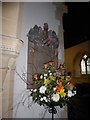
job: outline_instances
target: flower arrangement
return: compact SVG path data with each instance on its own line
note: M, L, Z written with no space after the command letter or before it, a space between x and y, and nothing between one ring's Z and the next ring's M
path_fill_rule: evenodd
M70 76L67 76L66 73L65 67L64 63L63 65L60 64L59 68L55 69L55 62L53 61L49 61L49 62L44 64L44 68L42 73L35 73L32 77L32 78L37 86L37 88L31 90L31 94L33 101L39 104L40 105L47 105L48 107L57 106L63 107L66 104L70 97L74 96L76 93L74 85L70 82Z

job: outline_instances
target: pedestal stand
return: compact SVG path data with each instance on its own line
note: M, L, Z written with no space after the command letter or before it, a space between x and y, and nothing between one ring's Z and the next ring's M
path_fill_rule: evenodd
M57 112L56 108L53 106L48 109L49 113L53 114L52 115L52 120L54 120L54 114L58 113Z
M52 106L52 120L54 120L54 106Z

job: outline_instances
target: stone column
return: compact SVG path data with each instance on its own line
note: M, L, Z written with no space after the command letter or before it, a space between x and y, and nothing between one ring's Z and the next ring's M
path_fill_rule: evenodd
M13 79L14 75L15 63L16 59L18 56L23 43L21 40L14 38L3 36L2 39L2 43L4 44L0 45L0 53L2 56L2 63L1 65L3 66L0 66L1 67L0 71L2 75L2 90L3 88L2 95L2 116L6 118L10 117L11 115L11 111L8 111L11 109L13 102Z
M54 3L56 7L56 18L60 21L60 25L58 29L59 29L58 38L59 36L59 41L60 45L59 43L58 54L58 64L63 63L64 63L64 37L63 32L64 34L63 23L63 14L66 13L67 13L67 7L63 4L65 3L60 2L58 3Z
M13 103L13 86L15 63L16 59L18 56L20 52L20 50L23 44L23 41L19 39L20 33L21 24L22 10L22 3L14 2L15 3L11 2L4 2L6 3L2 3L2 15L0 17L2 17L2 31L0 31L0 57L1 55L0 64L1 62L0 67L0 73L2 77L2 80L0 77L0 81L2 81L2 99L1 97L2 101L2 117L5 118L12 118L12 111L8 111L10 110Z
M63 4L65 3L59 2L60 3L56 2L58 3L54 3L56 7L56 18L60 21L60 25L58 29L59 29L58 38L59 36L59 42L58 55L58 65L59 65L65 62L64 59L65 61L64 56L64 36L63 32L64 34L63 23L63 14L66 13L67 13L67 7ZM63 110L64 117L65 115L67 118L67 106L65 106ZM61 115L61 112L60 113Z
M0 82L0 120L2 117L2 82L1 69L0 70L0 79L1 77ZM0 1L0 33L2 33L2 3ZM0 66L1 64L1 60L2 56L0 54ZM1 37L0 40L1 42Z

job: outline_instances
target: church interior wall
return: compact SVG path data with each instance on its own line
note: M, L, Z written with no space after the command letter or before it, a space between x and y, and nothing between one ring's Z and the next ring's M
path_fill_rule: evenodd
M21 34L20 38L24 41L24 45L16 62L16 69L20 75L22 75L22 71L27 72L27 59L28 41L27 34L30 29L31 28L35 26L33 25L38 25L42 27L45 21L46 22L47 22L49 26L50 29L55 30L57 34L59 33L58 28L60 25L60 21L56 19L55 14L55 9L56 11L55 5L54 5L51 3L24 3L23 10L22 19ZM20 118L42 118L45 110L43 107L36 104L35 104L29 109L25 109L25 107L21 105L20 105L18 109L17 114L14 113L16 113L16 109L14 109L13 116L13 117ZM14 94L13 98L14 102L13 105L17 104L21 99L23 95L25 92L25 90L28 91L27 88L26 84L15 74L14 79ZM63 118L67 117L67 113L63 108L61 111L59 107L59 116L55 115L55 117L61 117ZM47 118L51 118L51 114L48 113L44 116ZM17 97L18 95L22 95L18 97ZM58 54L61 56L63 55ZM23 94L22 92L23 90Z
M81 75L80 70L80 61L83 54L86 54L90 56L89 46L90 42L90 40L89 40L85 42L84 42L69 48L65 49L65 58L66 68L67 72L70 72L72 77L72 81L74 84L81 83L90 83L90 79L89 81L90 77L90 75Z

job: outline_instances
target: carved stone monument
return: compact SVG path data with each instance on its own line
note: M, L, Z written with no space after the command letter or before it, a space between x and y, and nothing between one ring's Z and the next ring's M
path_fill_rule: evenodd
M43 28L40 28L42 27L36 25L32 28L30 30L27 35L28 37L28 62L27 69L28 73L27 75L28 81L27 79L28 87L29 88L31 88L35 87L34 82L32 80L32 74L35 73L39 73L43 72L43 64L48 62L49 61L53 61L51 60L55 61L56 66L57 68L58 58L58 51L59 41L55 31L49 30L48 30L49 28L47 23L44 23Z

